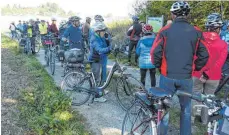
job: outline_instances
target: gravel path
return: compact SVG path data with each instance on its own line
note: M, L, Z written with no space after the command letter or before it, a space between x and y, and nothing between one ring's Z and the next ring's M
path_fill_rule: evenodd
M77 109L87 120L89 126L92 131L97 135L118 135L121 133L121 129L122 123L125 113L120 107L117 102L114 93L110 92L109 94L104 97L108 99L106 103L98 103L94 102L93 104L87 105L87 104L80 106L73 106L73 108ZM63 77L60 76L63 74L63 68L59 65L61 65L58 61L56 64L56 73L52 76L50 73L50 69L46 67L46 69L49 73L54 79L58 87L59 86L63 78ZM39 54L37 54L37 58L43 66L44 64L45 66L44 54L44 50L40 50ZM129 66L127 72L130 73L135 73L133 74L136 78L140 78L139 70L130 67ZM109 70L113 63L110 61L108 63L108 68ZM149 79L149 75L147 75L147 78ZM149 85L149 82L147 81L147 85Z

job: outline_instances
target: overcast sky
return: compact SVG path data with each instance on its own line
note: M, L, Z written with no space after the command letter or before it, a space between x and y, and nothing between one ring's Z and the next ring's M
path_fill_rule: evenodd
M93 15L98 14L105 15L109 13L111 13L115 16L128 16L128 12L129 14L132 10L132 4L136 1L134 0L2 0L1 3L2 7L3 6L7 4L13 5L14 4L19 4L23 6L31 6L35 7L43 3L50 2L54 2L56 3L62 8L66 11L72 10L73 11L79 13L79 12L83 14L83 16L86 15Z

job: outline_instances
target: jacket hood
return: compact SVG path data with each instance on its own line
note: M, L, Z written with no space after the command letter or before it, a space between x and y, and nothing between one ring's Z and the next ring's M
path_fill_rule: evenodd
M215 41L216 40L220 39L219 33L218 35L216 32L203 32L203 35L207 42Z

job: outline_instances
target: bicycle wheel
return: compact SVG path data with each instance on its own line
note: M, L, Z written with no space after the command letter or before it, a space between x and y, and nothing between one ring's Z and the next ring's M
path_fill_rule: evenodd
M28 55L32 54L31 43L30 41L27 41L27 54L30 54Z
M55 71L55 54L52 50L50 53L50 66L51 74L54 75Z
M61 83L61 90L68 96L72 99L72 105L76 105L77 106L81 105L85 103L89 100L91 93L90 93L84 89L90 90L92 86L92 84L90 80L90 78L85 79L85 73L84 73L80 71L74 71L72 72L71 72L66 75ZM83 89L76 89L76 87L80 87Z
M125 78L118 78L116 82L117 82L116 87L116 93L115 93L117 100L119 104L122 108L122 109L126 111L127 110L130 108L134 101L135 100L134 95L135 92L139 91L139 89L144 89L144 87L138 80L131 76L129 76Z
M152 120L149 114L150 114L150 111L146 108L142 107L140 103L136 101L128 111L127 111L122 124L122 134L120 135L156 135L155 131L157 130L155 129L152 129L151 119ZM134 112L136 113L131 113ZM156 128L156 126L154 127Z
M49 54L50 52L49 51L49 49L45 55L46 66L49 66L50 55Z
M35 43L35 53L38 53L40 50L40 44L37 40Z

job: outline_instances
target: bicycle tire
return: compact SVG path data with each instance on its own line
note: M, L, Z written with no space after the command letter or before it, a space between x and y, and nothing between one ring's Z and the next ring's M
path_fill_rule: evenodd
M85 89L90 90L92 86L92 84L90 78L86 79L85 78L85 73L80 71L72 71L65 75L65 76L61 83L61 88L62 92L63 92L72 99L72 105L77 106L83 105L85 103L90 99L91 93L88 93L90 92L83 90ZM73 89L76 87L80 87L83 89ZM86 80L82 81L80 81L84 79ZM76 101L76 100L80 100L81 101ZM81 84L78 83L82 82L81 83ZM67 93L70 92L70 94Z
M150 121L146 119L150 119L148 112L151 112L146 108L142 107L140 103L136 101L132 105L126 113L124 118L123 121L122 126L122 130L121 135L134 135L138 134L145 135L155 135L157 134L153 134L152 130L151 121ZM131 117L133 117L133 120L131 120ZM134 111L135 111L135 113L131 113ZM139 120L136 119L140 118L139 119ZM129 122L131 123L128 123Z
M28 55L32 54L31 46L31 42L29 41L27 41L27 54L30 54Z
M144 89L142 84L136 79L134 77L128 76L128 79L134 79L131 81L136 81L136 83L132 82L133 84L138 85L139 83L139 86L132 86L136 88L130 88L131 86L130 87L130 82L127 81L127 79L119 78L118 79L116 82L117 82L116 87L116 93L115 91L116 98L118 102L118 103L124 111L127 111L130 107L134 101L135 97L134 96L134 92L135 92L140 89ZM126 86L125 84L126 82Z
M51 52L50 53L50 66L51 74L54 75L55 71L55 55L53 51Z
M35 53L39 53L40 49L40 42L39 44L36 40L35 45L35 50L34 48Z
M49 59L50 61L49 55L49 51L47 51L46 55L45 53L46 57L45 55L46 66L49 66Z

